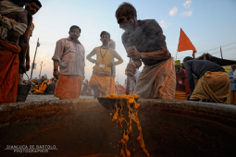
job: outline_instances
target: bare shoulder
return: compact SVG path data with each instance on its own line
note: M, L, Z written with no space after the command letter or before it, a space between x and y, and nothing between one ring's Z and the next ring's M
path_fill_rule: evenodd
M21 12L14 12L4 15L6 17L13 19L17 22L20 23L24 23L28 25L28 14L26 10L25 10Z
M30 18L29 20L30 17L32 20L32 15L28 13L29 12L25 10L21 12L20 11L19 17L21 21L21 23L24 23L28 25L30 21L29 22Z
M100 51L100 46L96 47L93 49L93 51L98 52Z

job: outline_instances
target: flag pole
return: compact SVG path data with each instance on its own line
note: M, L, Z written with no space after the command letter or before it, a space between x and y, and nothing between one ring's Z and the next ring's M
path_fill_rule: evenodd
M33 71L35 63L36 53L37 53L37 49L39 46L39 37L38 39L35 52L33 62L33 64L31 68L31 72L30 81L32 79Z
M176 53L176 59L177 61L178 50Z

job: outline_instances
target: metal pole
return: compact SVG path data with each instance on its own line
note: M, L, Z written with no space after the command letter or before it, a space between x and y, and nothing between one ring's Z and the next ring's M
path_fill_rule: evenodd
M37 50L39 41L39 37L36 45L36 48L33 61L33 67L31 67L31 72L30 81L32 78L33 72L35 61Z
M221 58L223 59L221 46L220 47Z

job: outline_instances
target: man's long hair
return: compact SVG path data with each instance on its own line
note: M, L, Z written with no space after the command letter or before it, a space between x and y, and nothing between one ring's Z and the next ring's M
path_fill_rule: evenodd
M27 3L31 3L33 1L31 0L9 0L12 2L17 5L22 7Z
M38 0L31 0L31 3L35 3L36 4L41 8L42 6L41 2ZM27 5L31 4L27 2L27 4L25 5Z
M132 15L133 17L137 18L137 15L136 10L133 5L127 2L123 2L118 8L116 11L116 18L120 16L124 16L129 17Z
M31 4L32 2L36 3L41 9L42 5L41 2L38 0L32 0Z

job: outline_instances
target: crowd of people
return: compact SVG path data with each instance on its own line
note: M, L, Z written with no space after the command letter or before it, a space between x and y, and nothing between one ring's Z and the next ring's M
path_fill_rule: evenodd
M25 82L25 84L31 83L33 84L32 86L31 93L36 94L54 94L55 89L57 81L58 80L54 77L53 77L50 79L47 78L47 75L45 75L43 76L38 79L36 78L32 80L29 82Z
M235 78L231 78L235 70L235 66L232 66L234 71L230 73L230 77L221 66L212 62L204 60L199 60L189 57L184 58L183 64L173 58L167 47L166 38L160 26L155 19L137 20L137 11L131 3L123 2L117 9L115 13L115 17L119 26L124 32L121 37L124 48L131 59L126 68L124 73L131 78L131 82L130 91L144 99L152 99L206 101L220 103L224 103L229 95L231 82L231 93L232 102L235 103ZM69 28L69 37L60 39L56 43L55 52L52 58L54 67L53 72L54 78L48 80L44 76L40 80L34 81L35 85L31 92L37 94L44 94L50 85L54 84L54 96L63 99L77 99L80 94L88 94L93 92L94 98L116 93L120 94L124 93L125 87L115 84L116 66L123 63L123 59L115 49L115 43L111 38L111 34L106 31L101 31L100 36L101 46L96 46L86 57L83 44L78 40L82 30L79 26L74 25ZM0 0L0 36L0 71L0 104L5 103L12 103L16 102L18 84L22 84L22 74L28 70L30 61L29 56L29 40L34 27L32 17L42 6L38 0ZM94 64L91 79L83 81L85 78L85 58ZM140 73L138 69L144 64L143 70Z

